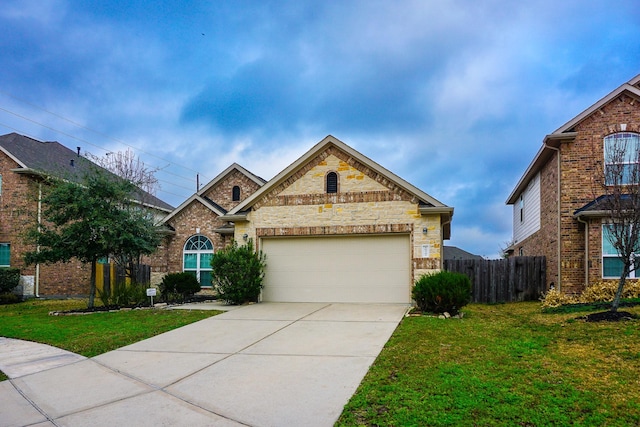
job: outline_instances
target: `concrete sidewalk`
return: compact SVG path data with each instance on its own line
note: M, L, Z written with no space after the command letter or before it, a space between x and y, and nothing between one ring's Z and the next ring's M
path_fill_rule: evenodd
M196 426L331 426L407 310L405 305L262 303L242 307L90 359L64 352L51 358L61 361L58 365L42 366L44 370L11 371L10 367L20 365L16 360L15 344L0 338L0 369L9 375L12 380L0 383L0 426L111 426L117 424L143 426L173 425ZM11 363L2 355L12 353Z

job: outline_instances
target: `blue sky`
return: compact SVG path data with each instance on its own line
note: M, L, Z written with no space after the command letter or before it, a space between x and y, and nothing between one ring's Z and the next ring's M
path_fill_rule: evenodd
M97 156L134 146L136 154L150 166L161 168L159 197L176 206L195 191L197 172L204 184L234 161L268 180L330 133L375 161L455 209L450 245L493 258L512 236L511 210L504 202L548 134L640 72L640 10L637 1L425 1L121 1L5 0L0 11L0 133L18 132L43 140L56 140L75 150L76 145Z

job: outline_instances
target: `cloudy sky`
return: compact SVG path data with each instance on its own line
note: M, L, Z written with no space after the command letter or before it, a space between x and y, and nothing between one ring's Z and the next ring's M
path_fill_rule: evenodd
M129 147L149 166L159 168L159 197L176 206L195 191L197 173L204 184L234 161L268 180L329 133L456 210L450 244L493 258L511 237L511 210L504 202L539 148L543 138L615 88L640 73L640 7L637 0L419 1L122 1L4 0L0 12L0 134L17 132L43 140L56 140L69 147L100 156Z

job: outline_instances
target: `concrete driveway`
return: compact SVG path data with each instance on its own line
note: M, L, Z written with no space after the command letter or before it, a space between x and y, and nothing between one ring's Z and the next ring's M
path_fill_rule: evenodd
M0 368L12 378L0 384L0 426L17 425L58 426L105 426L122 425L151 426L332 426L406 311L407 305L394 305L306 303L262 303L242 307L90 359L71 357L59 367L45 366L38 373L28 369L11 371L2 358L4 344L0 340Z

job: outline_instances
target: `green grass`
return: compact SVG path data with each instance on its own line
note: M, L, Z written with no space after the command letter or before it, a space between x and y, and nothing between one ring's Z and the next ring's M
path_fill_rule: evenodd
M84 315L50 316L49 312L86 308L86 302L79 300L34 300L21 303L0 306L0 336L44 343L89 357L95 356L147 338L220 313L219 311L175 310L138 310L96 313Z
M471 305L465 308L465 319L442 320L428 317L410 317L404 319L345 408L337 424L343 426L552 426L566 425L583 426L619 426L640 425L640 321L589 323L576 319L581 313L542 313L538 302L498 305ZM640 307L624 307L625 311L640 314Z

